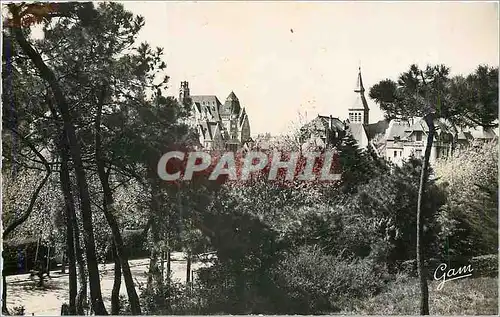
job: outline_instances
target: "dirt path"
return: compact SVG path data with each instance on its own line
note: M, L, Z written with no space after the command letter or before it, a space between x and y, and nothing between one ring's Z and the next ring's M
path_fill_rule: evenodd
M30 280L29 274L7 276L7 304L10 310L16 306L24 306L25 310L25 315L60 315L60 310L63 303L68 301L68 275L53 271L51 274L51 278L46 284L48 288L42 289L36 287L36 282ZM103 297L108 311L110 311L110 299L114 275L113 264L98 265L101 275L101 285ZM133 277L137 283L145 283L149 259L141 259L129 261ZM172 258L171 266L174 280L185 282L186 274L186 261L180 260L181 256L177 255ZM126 289L122 278L120 293L126 296ZM193 263L191 268L195 271L202 265L198 263ZM138 288L136 284L136 288L139 294Z

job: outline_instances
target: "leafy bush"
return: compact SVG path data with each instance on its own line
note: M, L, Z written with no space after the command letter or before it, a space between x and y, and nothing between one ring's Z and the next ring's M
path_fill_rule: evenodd
M346 214L350 215L354 223L358 223L353 230L346 230L349 232L370 234L365 239L371 238L375 242L386 241L392 246L385 260L391 265L397 262L415 258L416 254L416 209L421 166L421 161L417 159L411 159L400 168L395 167L392 173L379 175L360 187L357 194L353 195L346 205ZM440 230L439 224L436 220L436 215L439 209L445 202L445 196L442 189L431 180L426 189L426 196L423 202L424 226L424 241L426 257L437 254L439 249L436 239Z
M464 256L476 256L484 254L496 253L498 249L498 144L496 140L479 145L463 149L451 157L440 160L436 166L436 173L441 184L446 188L447 202L441 209L439 220L442 225L441 238L442 244L451 255Z
M282 307L280 313L298 313L302 314L321 313L330 313L339 310L354 298L362 298L371 296L380 291L388 277L383 268L372 261L367 259L343 259L338 256L324 255L319 248L301 248L296 254L289 254L274 270L275 280L281 292L287 296L287 303Z

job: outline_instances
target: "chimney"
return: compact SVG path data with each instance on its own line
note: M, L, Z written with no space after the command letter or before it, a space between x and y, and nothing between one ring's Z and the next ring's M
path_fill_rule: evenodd
M330 116L329 125L329 129L332 130L333 120L333 118L331 114Z

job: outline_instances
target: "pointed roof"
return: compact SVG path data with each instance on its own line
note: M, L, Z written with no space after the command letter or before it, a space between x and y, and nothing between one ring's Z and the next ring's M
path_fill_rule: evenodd
M356 87L354 91L354 92L358 94L358 95L355 102L349 110L369 110L368 105L366 99L364 95L365 89L363 83L361 72L361 68L359 66L359 70Z
M225 115L234 114L238 115L239 114L241 109L239 100L235 94L233 90L231 92L226 99L221 111L220 110L221 115Z
M365 89L364 88L363 82L362 80L361 69L359 66L359 71L357 80L356 89L355 88L354 92L359 93L364 93Z
M231 91L231 92L228 96L226 100L229 101L239 101L239 100L235 94L234 91Z

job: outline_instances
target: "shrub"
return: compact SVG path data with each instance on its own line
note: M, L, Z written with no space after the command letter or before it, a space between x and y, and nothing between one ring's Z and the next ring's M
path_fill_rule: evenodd
M347 305L354 298L362 298L374 295L381 289L387 279L384 269L380 266L368 259L343 259L338 256L325 255L317 248L301 248L297 254L290 254L278 265L274 272L277 284L282 293L287 295L287 302L281 313L298 313L302 314L321 313L327 313L338 311Z

